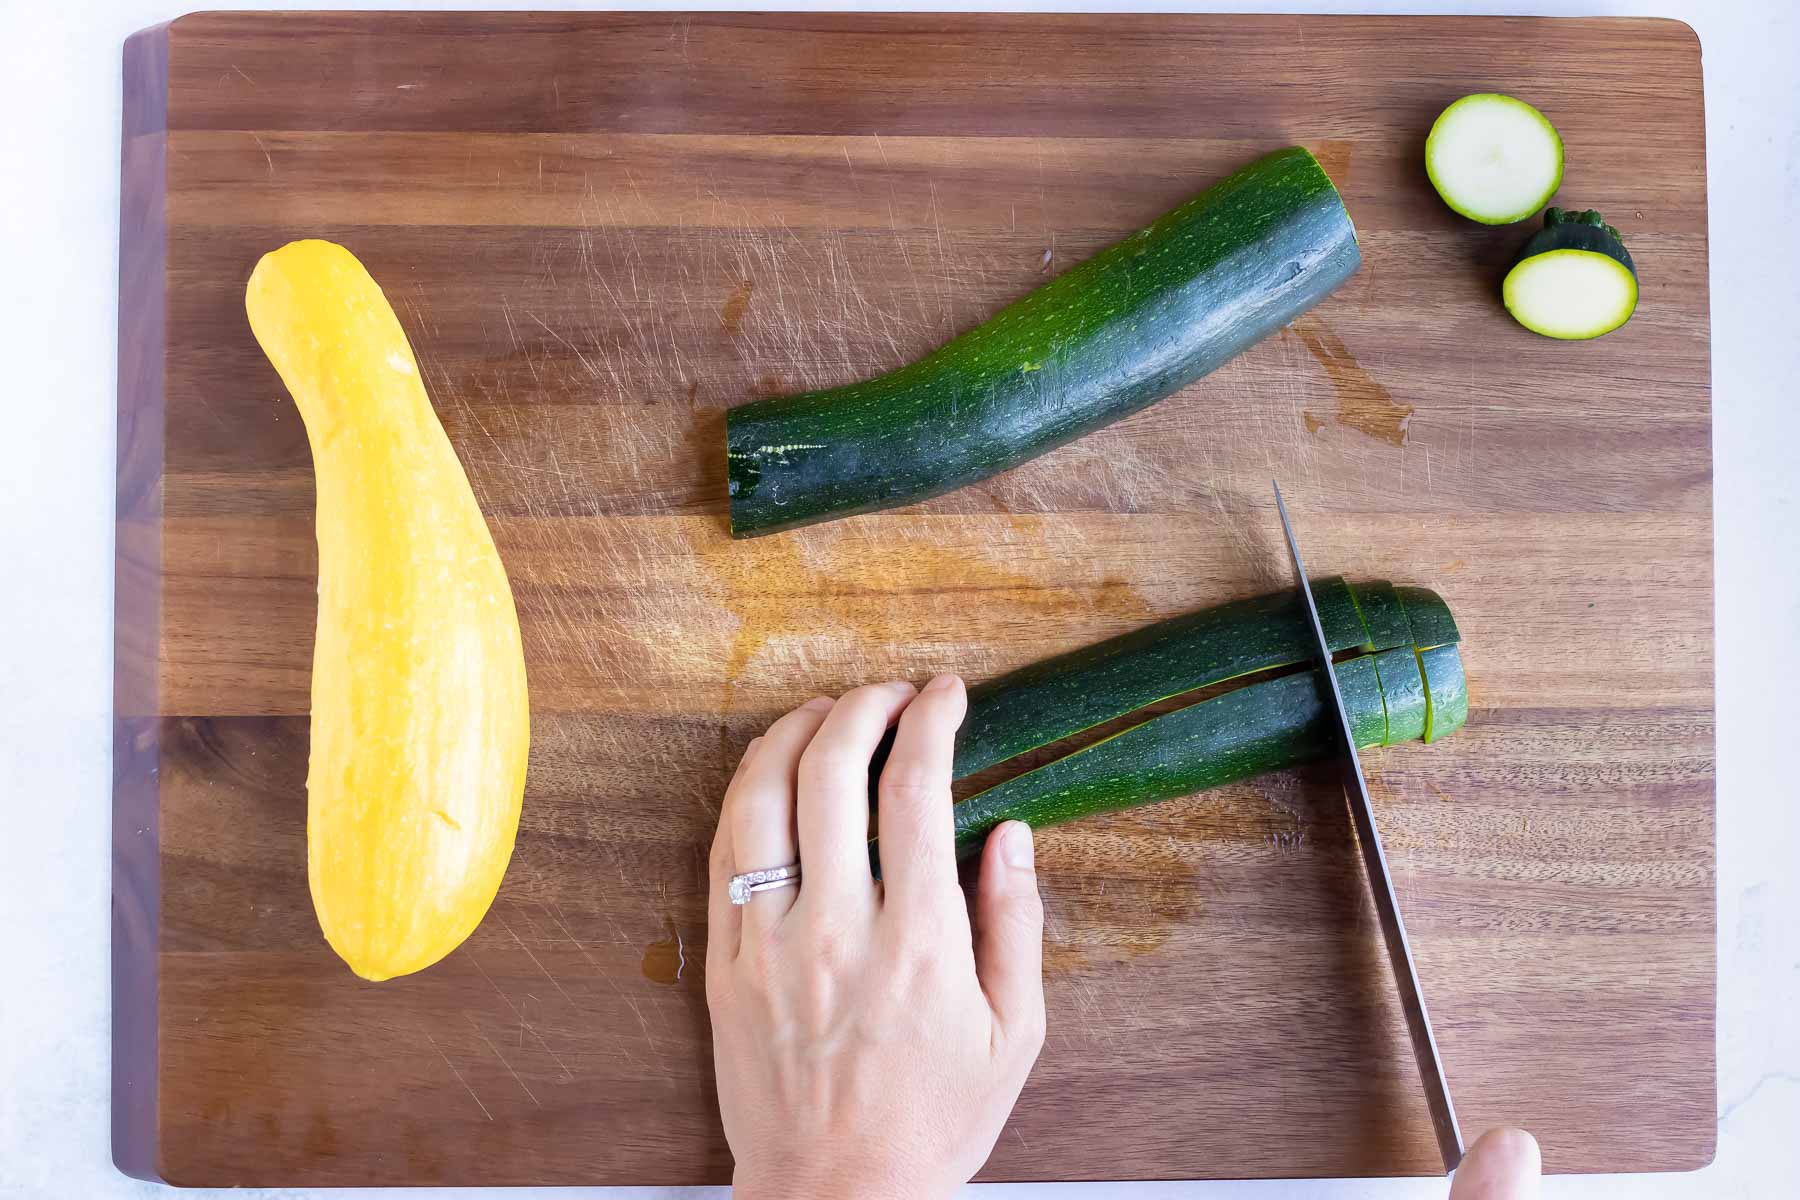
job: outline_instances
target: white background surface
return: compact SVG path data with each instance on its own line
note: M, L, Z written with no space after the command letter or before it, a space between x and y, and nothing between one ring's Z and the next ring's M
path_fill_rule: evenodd
M127 34L182 12L173 0L2 0L0 210L6 224L0 291L0 841L0 1197L99 1198L146 1195L163 1190L116 1174L108 1151L111 597L120 49ZM1800 681L1800 490L1795 462L1800 359L1800 29L1792 0L1508 4L993 5L997 7L1168 10L1508 12L1679 16L1699 30L1704 50L1710 202L1718 668L1719 1146L1716 1164L1696 1175L1550 1179L1549 1197L1790 1197L1800 1194L1800 864L1792 758L1797 740L1784 702ZM982 1200L1029 1197L1443 1197L1445 1184L1428 1180L999 1187L977 1190ZM701 1197L724 1193L678 1189L513 1192L517 1196ZM486 9L591 7L484 0ZM427 1198L475 1193L413 1191L354 1194ZM222 7L299 7L239 0ZM285 1198L346 1193L261 1192ZM332 8L383 7L339 0Z

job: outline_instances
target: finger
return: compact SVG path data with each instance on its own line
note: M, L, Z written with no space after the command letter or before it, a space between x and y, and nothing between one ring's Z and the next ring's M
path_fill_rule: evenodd
M1488 1131L1472 1145L1454 1175L1449 1200L1532 1200L1539 1195L1541 1164L1539 1147L1532 1135L1520 1128L1496 1128Z
M861 687L843 696L831 710L800 760L797 806L800 852L805 871L801 899L816 898L821 903L834 905L873 904L873 882L867 847L869 820L868 774L871 757L885 730L916 692L910 683L899 682Z
M1036 879L1033 842L1030 826L1011 820L992 831L984 849L977 892L977 920L976 961L978 976L1005 1039L1029 1048L1029 1056L1034 1060L1046 1027L1042 971L1043 910Z
M733 871L731 827L723 801L708 860L709 875L707 959L709 969L730 962L737 952L741 931L738 907L730 903L726 889ZM745 768L760 747L762 737L751 739L736 767L726 790L727 797L744 774Z
M733 860L731 875L788 865L796 860L795 815L796 774L800 757L834 703L821 696L781 718L765 734L756 754L728 793L726 806L731 826ZM789 886L759 893L740 909L741 940L767 931L787 913L795 901L796 888Z
M955 859L951 786L955 736L968 707L962 681L954 675L938 676L909 704L900 719L891 752L880 777L878 816L882 871L888 908L904 912L919 904L961 904Z

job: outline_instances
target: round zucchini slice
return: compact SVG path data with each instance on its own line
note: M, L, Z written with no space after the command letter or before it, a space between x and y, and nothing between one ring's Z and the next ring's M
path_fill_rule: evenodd
M1502 94L1483 93L1466 96L1449 105L1436 120L1427 139L1425 154L1427 174L1442 200L1458 214L1488 225L1509 224L1532 216L1547 203L1561 182L1564 158L1563 144L1554 126L1534 106Z

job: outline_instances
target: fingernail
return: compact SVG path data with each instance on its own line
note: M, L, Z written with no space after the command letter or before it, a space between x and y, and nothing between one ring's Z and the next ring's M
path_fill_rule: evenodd
M802 711L819 712L828 711L835 705L835 701L832 697L820 696L810 700L801 706Z
M1003 861L1011 868L1023 870L1033 870L1033 834L1030 826L1022 822L1015 821L1008 823L1002 831L1002 840L1001 850Z
M928 692L947 690L959 685L962 681L954 674L941 674L932 679L924 690Z
M916 691L914 685L907 681L890 681L886 686L895 691L909 694Z

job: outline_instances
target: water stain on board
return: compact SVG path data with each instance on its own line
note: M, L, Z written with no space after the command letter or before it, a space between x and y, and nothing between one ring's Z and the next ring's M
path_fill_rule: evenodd
M1309 314L1295 320L1291 328L1326 372L1336 394L1337 404L1336 422L1396 446L1405 446L1407 439L1407 425L1415 410L1413 406L1401 404L1359 364L1340 339L1323 323ZM1303 415L1309 432L1316 432L1316 416L1307 413Z
M1339 191L1344 191L1349 179L1353 143L1346 140L1327 140L1313 147L1313 154Z
M652 943L645 949L641 963L641 971L644 977L657 984L665 986L674 986L682 980L689 965L685 943L679 931L674 931L668 938Z
M831 653L832 659L854 658L857 646L921 646L943 641L941 598L951 593L985 609L1002 606L1032 621L1069 613L1098 614L1137 624L1157 615L1137 588L1118 576L1095 580L1087 575L1065 584L1053 577L1030 575L998 563L977 547L936 545L926 536L878 541L851 527L836 524L739 541L718 533L716 543L697 547L697 558L716 582L720 606L736 618L722 673L721 712L735 712L739 690L759 655L771 644L788 643L800 659L816 657L822 642L842 642L851 653ZM1011 542L1029 544L1045 538L1040 518L1008 515Z
M754 291L753 280L743 279L727 297L719 311L719 318L727 333L734 336L739 333Z

